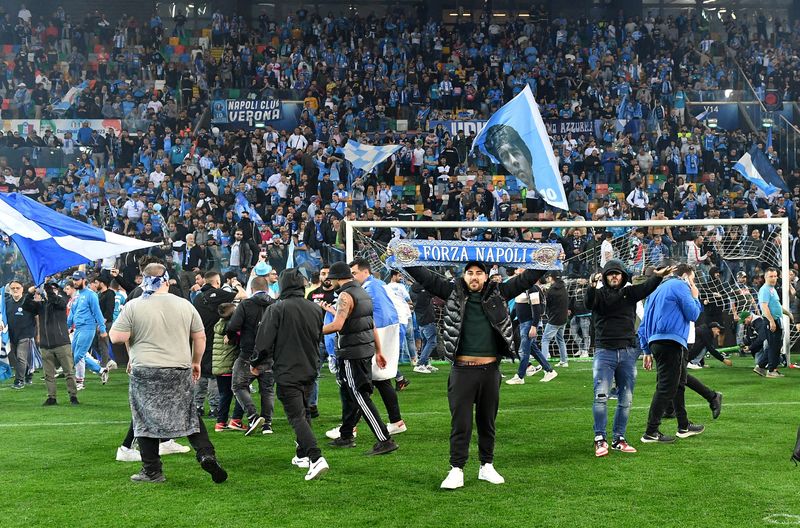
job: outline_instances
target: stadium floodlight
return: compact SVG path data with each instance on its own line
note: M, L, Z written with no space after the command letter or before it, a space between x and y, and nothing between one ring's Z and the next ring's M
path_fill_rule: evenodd
M366 257L377 271L388 271L385 266L386 246L373 240L370 233L379 228L400 230L413 239L415 229L454 230L469 230L473 233L489 229L553 229L564 237L568 230L581 229L588 231L598 229L612 232L615 258L621 258L629 268L637 267L641 270L657 264L646 258L634 265L631 248L636 244L634 231L641 228L669 228L674 232L684 227L694 234L725 233L712 235L711 243L724 264L724 275L719 278L703 277L698 286L706 303L712 304L726 313L730 313L732 307L754 300L751 291L743 291L732 279L733 269L744 270L751 263L780 269L781 295L784 305L788 307L789 291L789 222L787 218L747 218L743 219L690 219L594 221L345 221L345 253L348 263L356 256ZM577 264L577 259L594 262L595 267L585 266L585 276L567 277L568 288L572 292L576 291L579 278L588 278L590 273L596 270L596 264L599 260L599 248L595 248L596 254L587 252L565 259L565 267L571 270L570 261ZM784 350L790 365L790 345L800 338L800 334L789 322L788 317L783 317L783 328L791 330L784 333ZM762 244L740 236L755 228L766 226L773 235ZM687 254L681 252L686 245L676 243L676 249L670 258L670 263L688 262ZM737 239L732 239L732 231L736 231Z

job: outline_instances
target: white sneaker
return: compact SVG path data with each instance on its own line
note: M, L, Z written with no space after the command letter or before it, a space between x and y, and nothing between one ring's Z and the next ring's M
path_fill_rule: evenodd
M483 480L489 482L493 484L501 484L505 483L505 479L494 469L493 464L484 464L480 466L478 477L479 480Z
M402 433L407 431L407 427L402 420L396 423L391 423L387 424L387 430L390 435L394 435Z
M425 365L418 365L413 368L413 372L425 374L429 374L433 372Z
M173 439L171 439L166 442L159 443L159 455L163 456L165 455L185 453L189 452L192 448L180 444Z
M427 367L430 372L438 372L439 370L438 368L431 364L428 364Z
M109 360L106 365L106 368L109 370L114 370L118 368L118 367L117 363L113 360Z
M529 366L526 371L526 376L531 377L529 376L533 376L539 372L544 369L539 365L529 365Z
M327 431L325 434L327 438L334 440L340 438L340 426L339 426ZM354 439L357 435L355 428L353 432Z
M582 359L590 358L589 357L589 353L585 351L583 352L581 352L578 357Z
M304 478L308 481L315 479L321 476L328 471L329 467L327 462L324 457L320 457L317 461L309 464L309 469L307 473Z
M557 377L558 373L554 370L553 371L547 372L544 375L540 382L548 382L552 380Z
M506 384L513 385L521 385L525 383L525 379L524 378L520 378L516 373L513 377L505 381Z
M141 455L139 451L135 449L124 447L126 446L121 446L117 448L116 457L116 461L129 462L141 462Z
M560 362L556 364L556 367L569 367L569 366L568 362Z
M464 477L463 470L459 468L452 467L447 476L442 482L440 486L441 489L446 489L451 490L460 488L464 486Z
M85 389L84 383L76 383L76 390L80 391Z
M310 459L307 457L300 458L296 456L294 456L291 461L292 465L297 466L295 467L307 469L310 467Z
M687 364L687 369L695 370L699 370L703 368L701 365L698 365L690 362L690 363Z

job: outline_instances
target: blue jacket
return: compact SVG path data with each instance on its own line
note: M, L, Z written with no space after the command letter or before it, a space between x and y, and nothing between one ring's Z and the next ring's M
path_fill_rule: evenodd
M68 327L72 327L73 323L77 327L92 326L98 328L101 333L106 333L105 321L100 308L97 294L86 287L79 291L72 303L67 321Z
M690 328L690 322L696 321L702 310L701 301L692 297L689 285L682 280L673 277L663 281L659 287L646 300L644 315L639 327L638 334L641 347L645 354L650 354L649 343L660 340L668 340L676 342L685 348Z

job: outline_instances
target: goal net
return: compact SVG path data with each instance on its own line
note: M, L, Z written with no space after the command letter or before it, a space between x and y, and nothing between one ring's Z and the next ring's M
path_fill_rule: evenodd
M723 326L724 334L719 345L727 347L741 345L743 329L737 322L740 311L760 312L757 297L758 288L763 284L763 272L770 267L779 269L779 277L789 277L788 254L782 249L788 247L788 222L785 218L771 219L754 219L702 221L692 220L648 221L559 222L348 222L346 228L348 237L347 260L357 256L369 260L372 268L386 278L389 272L386 262L386 247L393 238L436 238L442 240L483 240L533 242L558 242L564 247L563 274L571 299L575 301L583 296L588 279L610 258L622 260L635 282L651 268L684 263L692 264L697 269L697 283L704 309L699 323L715 321ZM580 326L571 314L565 336L570 358L579 354ZM785 326L792 329L785 336L787 353L800 339L800 333L786 319ZM457 276L460 272L457 265L431 268L434 272L447 277ZM788 281L781 280L783 305L790 307ZM551 345L550 355L556 354L555 346ZM499 273L507 274L511 271L500 268Z

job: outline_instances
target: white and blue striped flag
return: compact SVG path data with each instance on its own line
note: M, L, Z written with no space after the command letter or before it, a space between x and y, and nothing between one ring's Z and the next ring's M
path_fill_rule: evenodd
M736 163L733 168L742 175L749 181L754 184L768 196L776 193L780 191L788 192L789 190L787 185L769 162L765 154L759 150L757 146L753 146L750 151L744 154Z
M389 145L379 146L363 145L353 140L349 140L343 149L346 160L350 162L355 168L360 169L367 173L371 171L379 164L390 157L390 156L403 147L400 145Z
M0 230L7 233L24 257L35 283L39 285L43 283L46 277L62 271L70 267L96 260L158 245L124 236L100 229L61 214L18 193L0 193Z
M235 199L234 209L238 218L241 218L241 216L244 211L248 212L250 216L250 220L259 226L264 223L254 206L250 203L242 192L237 192Z

